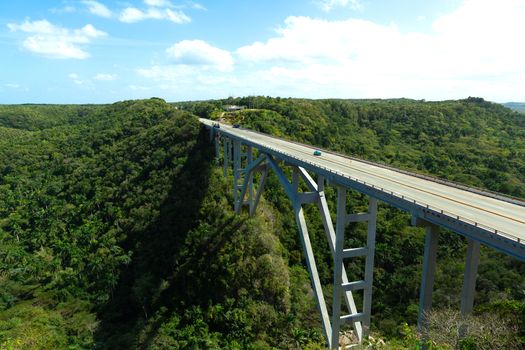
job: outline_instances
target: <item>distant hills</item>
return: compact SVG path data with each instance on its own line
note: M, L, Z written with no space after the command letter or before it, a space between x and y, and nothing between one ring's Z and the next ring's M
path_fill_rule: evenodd
M506 102L508 103L503 103L504 106L521 113L525 113L525 102Z

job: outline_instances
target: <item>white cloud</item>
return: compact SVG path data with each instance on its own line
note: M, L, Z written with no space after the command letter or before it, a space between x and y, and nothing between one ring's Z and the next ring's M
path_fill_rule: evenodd
M67 77L77 85L80 86L85 85L91 83L87 80L84 80L80 78L80 76L76 73L70 73Z
M94 76L95 81L96 80L103 81L112 81L117 79L117 77L115 74L99 73L98 74Z
M10 30L14 32L22 32L30 34L22 43L22 46L29 51L48 58L65 59L71 58L76 59L84 59L89 57L89 53L83 50L80 45L84 45L89 43L94 39L106 36L106 33L97 29L93 25L88 24L81 28L73 30L54 25L46 20L31 21L27 20L21 24L11 23L7 25Z
M87 24L79 30L74 30L75 35L83 36L84 35L88 37L89 38L93 38L102 37L107 35L108 34L104 32L96 29L93 25L89 24Z
M29 91L29 88L28 88L16 83L8 83L4 84L4 87L10 90L10 91L25 92ZM0 91L2 91L3 90L1 86L0 87Z
M196 3L190 2L191 6L191 8L198 10L208 11L207 10L207 8L201 4L200 3Z
M129 85L128 88L134 91L147 91L152 89L151 87L136 85Z
M187 8L195 9L200 10L208 10L202 4L187 0L186 0L184 4L180 4L174 5L172 1L166 0L143 0L143 3L149 7L172 8L182 9Z
M144 3L149 6L156 7L173 7L173 5L170 1L166 0L144 0Z
M61 8L52 8L51 7L50 12L57 14L72 13L76 12L76 8L73 6L68 5Z
M119 18L121 22L131 23L140 21L144 19L145 19L145 14L140 10L136 8L133 8L129 7L124 10L121 14Z
M315 2L320 6L322 10L326 12L330 12L333 8L338 7L345 7L349 5L350 5L352 9L356 10L360 10L363 7L359 0L316 0Z
M175 44L166 50L169 57L173 59L173 61L179 64L201 66L213 68L223 71L230 71L233 67L233 58L229 51L224 50L213 46L202 40L183 40Z
M192 20L183 12L179 10L174 10L167 8L164 9L153 7L143 10L133 7L129 7L124 9L119 17L119 20L126 23L133 23L149 19L162 20L168 20L178 24L187 23Z
M128 4L128 6L119 11L113 11L111 10L101 2L94 0L81 0L81 3L87 6L88 11L93 14L101 17L110 18L116 18L122 22L129 23L134 23L146 20L167 20L179 24L191 22L191 18L184 13L181 9L190 7L195 9L206 10L203 6L197 3L190 2L186 5L181 5L175 6L170 0L143 0L143 2L146 6L146 8L139 8Z
M403 32L395 24L383 25L362 19L351 19L340 21L329 21L304 17L288 17L281 28L276 30L276 35L265 42L257 42L240 48L236 51L238 72L245 67L257 67L244 80L246 86L267 86L263 94L275 94L275 90L288 96L292 90L296 96L327 97L407 97L433 99L459 98L471 95L480 96L499 101L522 99L525 92L525 80L518 78L525 76L525 46L519 44L525 31L525 2L518 0L503 0L497 3L487 0L467 0L453 12L436 20L433 25L433 32L428 34Z
M6 26L12 31L19 31L31 33L48 34L52 34L57 31L57 27L56 27L46 20L35 21L31 22L27 20L21 24L17 24L11 23Z
M271 38L241 47L231 53L199 40L186 40L178 42L166 50L171 62L137 69L136 73L141 79L137 86L148 86L171 99L190 99L215 98L230 95L260 95L323 98L375 98L404 97L430 100L463 98L469 96L480 96L493 101L523 100L525 91L525 46L519 44L525 31L525 3L521 0L501 0L496 4L488 0L467 0L454 11L437 19L430 32L406 32L394 24L386 25L366 20L353 18L345 20L333 21L302 17L288 17ZM230 73L235 65L235 74Z
M165 66L155 65L150 68L141 68L137 69L137 74L145 78L151 79L157 81L175 81L182 78L188 78L199 72L195 67L182 65L176 66Z
M201 90L211 86L219 87L223 84L230 83L236 79L227 73L216 71L211 73L208 71L197 66L181 65L168 65L164 66L160 65L155 65L149 68L140 68L135 71L140 76L156 82L158 86L163 85L165 90L169 87L176 87L182 91L195 90Z
M372 56L379 51L386 51L393 48L390 42L400 36L396 26L384 26L360 19L353 19L342 21L330 21L314 19L307 17L288 17L285 21L285 27L277 30L278 37L269 39L266 43L256 42L251 45L242 47L237 50L238 55L243 59L254 62L268 61L283 62L313 63L318 62L333 62L346 63L364 56ZM381 45L376 44L381 41Z
M137 92L143 89L139 87L152 86L156 87L147 89L159 91L159 93L168 98L179 99L198 99L204 96L223 96L225 93L225 87L234 87L238 85L236 77L226 72L216 71L210 71L199 66L183 65L156 65L149 68L141 68L136 70L137 75L149 82L129 88ZM235 88L232 92L239 91ZM146 97L146 95L136 95L139 96Z
M101 17L108 18L112 17L112 12L103 4L99 2L92 0L83 0L82 3L86 5L88 7L88 11L93 14Z

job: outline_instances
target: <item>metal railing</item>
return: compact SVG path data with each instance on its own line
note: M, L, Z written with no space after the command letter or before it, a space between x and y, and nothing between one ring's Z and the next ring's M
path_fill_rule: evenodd
M282 137L267 134L258 131L243 129L243 130L291 143L301 146L312 147L321 150L322 152L342 157L351 160L386 169L407 175L412 176L437 183L452 187L499 200L525 207L525 200L521 198L506 195L493 191L465 185L457 182L442 179L434 176L417 173L402 169L396 168L381 161L374 162L357 157L343 154L315 146L303 144L297 141L286 139Z
M433 211L442 215L449 217L450 219L459 221L482 229L486 231L521 244L522 240L514 235L477 222L441 208L419 201L408 196L395 191L387 191L383 188L351 176L314 162L304 159L299 158L291 154L275 148L258 144L259 148L269 150L277 156L282 155L324 170L332 174L363 185L405 201L414 205L420 206L421 208Z
M441 208L425 203L395 191L391 191L359 179L306 159L302 159L289 153L270 146L264 145L253 141L249 141L260 149L269 151L277 156L282 155L300 162L305 163L334 175L368 187L420 207L448 217L449 218L481 229L501 237L521 244L522 240L518 237L514 235L477 222ZM525 202L515 198L510 198L494 192L486 191L424 175L416 174L406 171L394 168L390 166L376 163L349 156L339 154L334 152L323 150L324 152L342 157L350 160L354 160L368 164L384 168L401 173L464 190L507 202L525 207ZM303 146L301 143L284 139L279 137L271 136L260 132L249 130L251 132ZM238 139L242 141L247 141L243 138L233 134L228 131L220 130L221 133L226 134L230 137Z

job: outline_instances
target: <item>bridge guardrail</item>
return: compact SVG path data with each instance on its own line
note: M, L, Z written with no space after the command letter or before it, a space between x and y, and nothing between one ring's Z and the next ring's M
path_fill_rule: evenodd
M499 200L525 207L525 200L516 197L504 195L490 190L465 185L452 181L443 179L433 176L416 173L406 170L396 168L381 161L374 162L353 156L337 153L333 151L324 149L316 146L312 146L326 153L357 161L382 168L434 182L453 187ZM306 146L297 141L282 138L278 136L270 135L258 131L250 130L246 130L260 135L267 136L298 145Z
M456 220L464 222L483 229L486 231L521 244L522 242L520 239L512 234L505 232L477 222L473 220L460 216L448 211L416 200L410 197L394 191L385 191L383 188L367 182L363 180L358 179L346 174L338 172L329 168L304 159L300 159L293 155L268 146L261 146L263 147L296 160L307 163L313 166L320 168L333 174L350 180L389 194L398 198L422 207L426 209L431 210Z
M439 213L453 219L467 223L508 240L522 244L521 239L511 234L477 222L473 220L460 216L448 211L416 200L400 193L393 191L386 191L382 188L367 182L339 172L307 160L301 159L293 155L270 146L266 146L259 144L260 147L286 156L322 169L337 176L339 176L389 194L397 198L420 206L425 209ZM502 200L525 207L525 203L517 199L506 197L496 193L477 189L425 175L417 174L394 168L390 166L343 155L322 149L324 152L344 157L350 160L354 160L388 169L394 171L421 178L431 181L458 188L482 195L492 198ZM280 140L300 145L304 146L298 142L283 139L275 136L270 136ZM251 132L266 136L268 135L260 132L249 130ZM231 134L228 136L238 138L238 136ZM225 133L230 134L227 130ZM220 133L224 133L223 129Z

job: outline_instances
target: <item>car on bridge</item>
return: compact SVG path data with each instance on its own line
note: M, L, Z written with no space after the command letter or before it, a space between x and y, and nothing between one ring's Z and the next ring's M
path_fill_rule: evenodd
M233 124L233 126L231 127L236 128L240 128L240 124Z
M322 154L322 152L321 151L316 149L313 153L314 156L321 156Z

